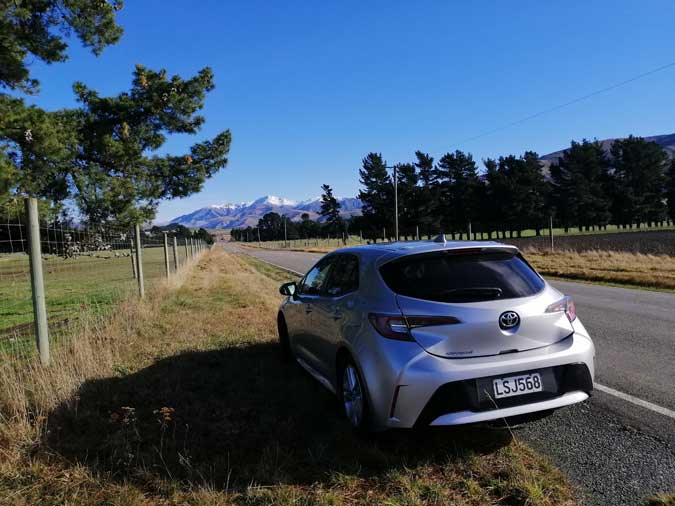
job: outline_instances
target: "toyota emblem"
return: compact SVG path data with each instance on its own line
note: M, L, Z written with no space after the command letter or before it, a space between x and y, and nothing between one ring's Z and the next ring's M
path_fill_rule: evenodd
M501 329L506 330L511 329L517 326L520 322L520 317L516 312L512 311L506 311L501 314L499 318L499 325Z

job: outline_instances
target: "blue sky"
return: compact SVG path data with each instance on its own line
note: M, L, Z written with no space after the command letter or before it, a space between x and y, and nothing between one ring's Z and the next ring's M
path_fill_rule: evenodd
M190 145L229 127L234 135L229 166L207 182L202 193L160 205L159 221L211 204L249 200L270 193L300 200L320 194L320 184L330 183L338 195L353 196L358 192L358 167L367 151L380 151L388 162L408 161L418 148L437 156L457 148L473 153L477 160L531 149L543 154L565 147L571 139L673 133L675 67L557 111L477 139L466 140L529 115L675 61L674 1L461 2L419 1L264 2L255 0L227 1L128 0L118 19L126 31L122 41L98 58L73 44L68 63L49 65L33 62L34 73L42 82L41 94L31 100L49 109L73 105L72 83L77 79L107 95L129 89L134 63L187 76L208 65L215 71L216 88L205 101L206 126L198 136L173 137L163 151L180 154Z

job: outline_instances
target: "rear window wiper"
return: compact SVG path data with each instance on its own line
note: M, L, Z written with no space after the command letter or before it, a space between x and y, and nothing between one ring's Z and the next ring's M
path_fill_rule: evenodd
M503 292L502 289L495 287L468 287L464 288L460 288L443 290L438 290L431 293L435 296L440 296L451 300L456 299L483 299L490 298L495 299L501 297Z

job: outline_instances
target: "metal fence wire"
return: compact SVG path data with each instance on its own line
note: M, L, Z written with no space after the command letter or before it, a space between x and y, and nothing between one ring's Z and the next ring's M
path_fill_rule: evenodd
M39 221L39 238L46 310L50 339L54 340L72 323L86 316L104 316L112 311L118 302L131 296L139 290L137 257L134 230L115 226L87 227L56 222ZM29 221L23 200L18 199L3 206L4 217L0 222L0 350L9 349L13 352L32 353L35 347L34 302L31 282ZM205 248L205 244L190 238L176 238L169 234L156 234L140 231L141 263L144 287L149 287L174 273Z

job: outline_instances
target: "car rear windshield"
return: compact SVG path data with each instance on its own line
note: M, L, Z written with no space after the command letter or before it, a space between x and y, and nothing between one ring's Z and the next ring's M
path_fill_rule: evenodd
M534 295L543 289L545 283L516 251L490 251L466 252L459 250L446 250L446 251L414 255L387 263L379 269L386 284L397 294L432 301L455 303L524 297Z

